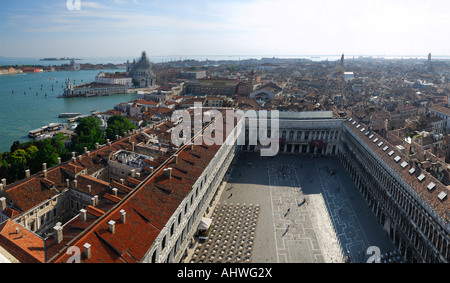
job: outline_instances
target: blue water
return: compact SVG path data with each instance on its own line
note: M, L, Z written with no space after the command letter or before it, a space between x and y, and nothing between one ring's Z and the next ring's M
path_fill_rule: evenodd
M79 98L56 98L62 94L65 80L69 78L77 85L94 81L96 76L100 70L92 71L78 71L50 72L20 75L0 75L0 152L8 151L13 142L17 140L21 142L29 141L28 132L54 122L67 123L67 119L58 118L59 113L80 113L86 115L90 114L92 110L105 111L111 109L116 105L123 102L128 102L137 98L137 94L119 94L101 97ZM103 70L114 72L123 70Z

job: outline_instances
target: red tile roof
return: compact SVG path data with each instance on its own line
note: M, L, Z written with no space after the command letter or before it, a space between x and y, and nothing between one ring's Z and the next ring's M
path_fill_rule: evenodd
M442 201L437 197L441 192L445 192L448 196L450 194L450 190L444 185L429 173L417 167L410 161L409 157L405 155L388 141L372 131L367 137L365 134L368 130L367 126L360 123L353 124L353 121L347 120L345 123L348 129L354 134L392 169L412 190L413 193L420 199L445 222L449 224L450 218L450 202L447 198ZM427 187L432 182L437 185L431 192ZM424 174L425 180L419 181L417 177L421 174ZM416 171L413 175L408 171L414 167ZM406 168L401 166L402 162L407 162ZM394 160L398 155L401 159L397 162ZM382 151L386 146L390 147L386 151ZM377 146L382 142L383 142L383 146ZM391 151L395 152L391 155L388 155ZM362 125L358 128L356 128L358 124ZM361 132L364 127L365 131ZM379 139L375 142L373 141Z

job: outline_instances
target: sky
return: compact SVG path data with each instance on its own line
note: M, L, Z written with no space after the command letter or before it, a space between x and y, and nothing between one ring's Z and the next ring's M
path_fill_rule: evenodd
M144 50L151 56L202 55L337 55L341 54L370 55L450 55L450 1L442 0L313 0L148 0L69 0L20 0L10 1L2 0L0 8L0 57L136 57ZM76 9L76 1L80 3L80 10Z

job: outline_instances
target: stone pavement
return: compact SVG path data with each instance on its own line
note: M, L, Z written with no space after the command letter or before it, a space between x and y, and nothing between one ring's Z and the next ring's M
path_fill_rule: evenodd
M219 203L213 213L213 221L218 222L214 217L223 204L242 204L259 206L260 210L257 218L251 253L247 253L243 262L263 263L344 263L349 253L351 262L366 262L368 257L366 251L369 246L378 246L382 253L393 250L393 246L357 189L338 159L333 157L314 158L297 155L279 155L275 157L263 158L256 153L242 153L236 164L230 177L219 193ZM329 169L335 169L337 174L330 174Z

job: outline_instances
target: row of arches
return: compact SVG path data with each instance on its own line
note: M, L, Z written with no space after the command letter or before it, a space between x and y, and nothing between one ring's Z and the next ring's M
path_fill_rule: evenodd
M381 164L372 154L367 154L371 151L366 148L348 131L344 131L341 143L341 149L338 155L357 186L386 232L406 261L411 262L450 262L448 232L426 212L424 208L416 201L404 186L398 180L385 164Z

